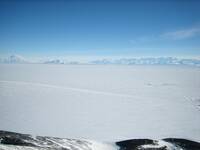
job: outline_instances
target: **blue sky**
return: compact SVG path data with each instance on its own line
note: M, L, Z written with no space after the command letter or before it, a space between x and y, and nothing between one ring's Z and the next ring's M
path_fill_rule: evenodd
M0 56L13 54L17 54L28 57L34 57L75 56L131 56L135 57L148 56L167 56L200 57L200 1L196 0L134 0L98 0L21 0L0 0Z

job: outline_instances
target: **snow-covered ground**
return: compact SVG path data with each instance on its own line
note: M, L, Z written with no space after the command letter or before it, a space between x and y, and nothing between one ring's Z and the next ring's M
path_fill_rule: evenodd
M107 65L59 65L37 64L0 64L0 129L37 135L43 135L72 138L84 138L103 141L112 141L137 138L148 138L159 139L169 137L176 137L196 140L200 142L200 68L179 66L139 66L135 65L129 66Z

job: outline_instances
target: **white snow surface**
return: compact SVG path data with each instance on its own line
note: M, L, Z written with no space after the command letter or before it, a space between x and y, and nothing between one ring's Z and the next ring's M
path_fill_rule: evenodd
M107 65L67 65L33 64L0 64L0 129L5 130L36 135L42 135L69 138L83 138L104 141L113 141L137 138L148 138L159 139L169 137L185 138L200 141L200 68L177 66L139 66L135 65L129 66Z

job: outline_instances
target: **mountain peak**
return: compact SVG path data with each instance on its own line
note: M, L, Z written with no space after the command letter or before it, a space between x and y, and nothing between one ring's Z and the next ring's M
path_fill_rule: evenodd
M12 55L11 55L7 58L2 61L5 63L26 63L29 61L25 61L27 60L23 57L19 55L14 54Z

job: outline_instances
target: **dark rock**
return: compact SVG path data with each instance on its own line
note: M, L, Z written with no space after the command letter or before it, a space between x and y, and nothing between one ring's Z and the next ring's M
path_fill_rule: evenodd
M173 144L176 145L176 146L186 150L200 150L200 143L193 141L185 139L175 138L165 138L167 139L162 139L165 141Z

